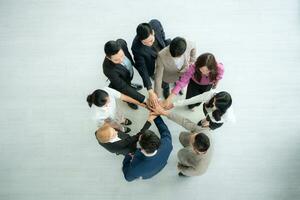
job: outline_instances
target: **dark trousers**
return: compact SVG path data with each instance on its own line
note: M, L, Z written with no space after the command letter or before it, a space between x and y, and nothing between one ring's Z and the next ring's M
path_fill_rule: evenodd
M163 91L171 89L170 88L169 83L162 81L162 83L161 87L163 90ZM154 80L154 75L150 76L150 77L154 82L155 78Z
M200 85L195 82L191 78L187 88L186 99L188 99L201 94L205 92L210 90L212 87L212 85ZM189 105L188 104L188 108L191 109L195 107L200 105L202 103L200 102L195 104Z
M162 82L162 86L161 86L163 90L169 90L170 88L169 83L167 83L163 81Z

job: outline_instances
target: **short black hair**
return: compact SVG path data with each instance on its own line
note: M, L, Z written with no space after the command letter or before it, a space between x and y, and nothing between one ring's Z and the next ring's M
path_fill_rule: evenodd
M141 136L139 143L142 149L144 149L146 153L152 153L159 148L160 144L160 140L158 136L152 131L150 130L146 130Z
M117 54L121 48L121 45L116 41L111 40L111 41L106 42L104 46L104 49L106 56L110 58L113 55Z
M99 90L96 90L91 94L87 96L87 101L90 108L93 104L99 107L101 107L105 105L107 101L108 93L106 91L98 89Z
M149 35L153 33L153 29L149 23L142 23L138 25L136 31L138 39L141 41L149 37Z
M207 135L203 134L204 133L200 133L195 136L195 140L193 145L196 150L200 152L204 152L208 150L210 146L210 141Z
M177 57L182 55L186 50L187 44L185 39L181 37L178 37L174 38L171 42L169 47L170 53L172 57Z

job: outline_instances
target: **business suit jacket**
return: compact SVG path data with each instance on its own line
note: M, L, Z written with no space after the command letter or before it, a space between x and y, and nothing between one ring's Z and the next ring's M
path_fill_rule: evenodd
M155 64L155 60L157 57L157 52L150 47L143 45L141 41L139 40L137 36L136 36L133 41L131 49L134 56L135 64L136 68L143 80L144 88L145 86L148 90L152 88L152 84L150 79L151 78L149 77L154 75ZM165 35L164 30L161 24L158 20L154 19L149 22L155 33L155 38L162 49L169 45L170 41L165 39Z
M182 126L192 132L181 132L179 138L180 141L184 148L180 149L177 154L178 160L178 168L184 175L189 176L197 176L201 175L207 171L211 159L212 151L212 144L210 134L210 130L207 128L203 128L195 123L186 118L181 117L181 116L174 113L169 113L168 118ZM193 146L190 143L190 138L193 133L202 133L206 134L209 138L211 143L210 147L205 154L198 154L193 150Z
M140 134L141 134L146 130L150 128L151 124L151 123L147 121L144 125L140 132L133 136L130 136L130 135L120 131L118 132L118 136L121 140L111 143L110 142L106 143L104 143L100 142L97 138L96 132L95 131L96 138L98 141L98 143L110 152L112 153L116 153L116 155L123 154L121 155L126 155L129 153L135 152L136 148L136 144L139 138Z
M107 58L105 58L103 62L103 72L108 79L110 80L110 85L108 86L126 95L131 97L136 100L140 102L144 102L145 96L136 91L132 86L131 88L131 81L133 77L133 75L131 76L129 71L123 66L120 64L116 64L111 61ZM130 60L133 66L134 66L134 62L128 50L126 41L122 39L118 39L117 42L121 43L121 47L124 52L125 56Z
M155 82L154 87L156 93L159 97L162 92L161 85L162 85L162 81L169 83L173 83L177 81L180 77L182 75L185 73L189 66L189 64L194 63L196 60L196 50L195 45L192 41L187 41L187 46L186 50L182 56L181 59L183 59L184 63L180 70L176 66L174 57L171 56L169 46L165 47L164 49L160 51L156 60L155 75Z
M123 161L123 168L122 168L124 176L127 181L132 181L138 178L148 179L152 177L158 173L164 168L166 164L173 147L170 132L161 117L157 117L154 121L159 131L161 137L160 141L161 143L158 149L156 154L154 156L148 157L143 154L140 149L137 149L133 156L126 155Z

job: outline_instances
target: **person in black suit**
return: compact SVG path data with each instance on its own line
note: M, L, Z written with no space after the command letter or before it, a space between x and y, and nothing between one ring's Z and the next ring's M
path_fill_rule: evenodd
M104 49L106 56L103 62L103 72L106 77L110 80L110 87L142 103L145 101L145 96L136 91L142 89L142 86L135 84L134 85L131 83L134 73L133 69L134 65L134 62L128 50L126 41L122 39L119 39L115 41L109 41L105 44ZM138 109L137 105L130 103L127 104L134 109Z
M125 156L129 153L132 153L136 151L136 146L137 142L139 139L140 135L150 128L151 124L156 116L152 115L149 115L148 119L144 125L140 132L133 136L131 136L121 131L118 131L115 129L109 124L105 124L95 132L96 138L101 146L102 146L109 151L109 152L114 153L117 155L121 154Z
M131 49L134 56L135 66L143 80L144 87L147 88L149 95L149 102L151 106L157 105L158 101L157 96L152 88L152 84L150 78L150 77L154 78L155 62L156 58L159 51L170 44L171 40L170 39L166 40L164 30L161 24L158 20L154 19L147 23L143 23L139 24L136 30L137 35L135 37L133 41ZM169 95L169 84L163 82L162 85L164 97L167 98Z

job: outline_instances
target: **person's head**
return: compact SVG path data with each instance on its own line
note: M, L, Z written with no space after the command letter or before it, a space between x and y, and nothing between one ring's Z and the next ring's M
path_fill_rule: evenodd
M186 50L187 44L185 39L181 37L177 37L175 38L171 41L169 48L170 52L170 53L172 57L179 57L184 54L184 53Z
M206 135L202 133L197 133L192 136L191 141L194 151L198 153L204 153L209 149L210 145L210 141L207 135Z
M87 96L87 101L90 108L93 104L99 107L101 107L105 105L109 102L109 96L107 92L103 90L97 89L99 90L96 90L91 94Z
M212 114L216 121L220 121L223 114L225 114L227 110L232 104L232 100L231 95L227 92L224 91L216 93L216 95L212 98L210 100L207 104L206 106L212 108L214 108L214 110L212 113Z
M104 46L104 50L107 58L112 61L112 62L116 64L120 64L122 63L125 56L125 55L122 49L121 50L121 45L116 41L110 40L112 41L108 41Z
M160 144L160 140L158 136L152 131L151 130L147 130L142 134L141 135L139 139L139 143L142 149L143 150L147 153L149 154L153 153L159 148Z
M109 141L117 136L118 132L113 128L110 125L106 124L104 125L100 128L97 130L96 135L97 139L102 143L106 143L109 142Z
M202 75L209 76L210 80L212 81L216 81L217 73L217 63L215 58L213 54L209 53L204 53L198 57L195 63L196 72L195 73L195 77L197 80L201 80Z
M155 35L154 31L149 23L142 23L140 24L139 24L136 30L137 35L138 39L142 42L143 45L148 46L152 46L155 40Z

